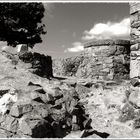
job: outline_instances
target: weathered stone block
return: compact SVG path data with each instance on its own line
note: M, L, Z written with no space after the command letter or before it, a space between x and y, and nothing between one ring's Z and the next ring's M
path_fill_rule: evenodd
M0 138L7 138L8 136L7 132L5 131L7 130L0 129Z
M96 48L95 53L95 55L102 56L111 56L115 54L116 50L116 45L112 45L111 47L109 46L98 46L98 48Z
M47 107L39 106L41 107L37 109L39 110L37 110L39 114L40 114L42 118L46 118L48 115L49 114L48 109Z
M129 102L133 103L135 106L140 107L140 93L139 95L140 91L139 89L135 90L137 89L133 90L132 90L130 95L129 98Z
M72 117L72 123L77 123L77 117L78 116L74 115Z
M123 107L121 111L121 113L119 117L119 121L121 122L125 122L129 120L133 120L135 118L134 109L134 108L131 104L127 103L123 106Z
M138 51L136 51L137 56L139 56L140 54L140 50Z
M140 85L140 83L138 79L136 78L132 78L130 82L132 86L136 87L136 86Z
M17 132L18 124L18 123L17 119L11 116L6 116L5 121L1 124L2 128L6 129L8 131L13 132Z
M137 60L140 61L140 56L139 57L138 55Z
M135 38L135 39L131 37L131 44L135 44L140 43L140 38Z
M137 54L133 52L131 54L131 60L136 60L137 58Z
M140 26L138 25L138 21L137 24L138 27L136 27L132 28L131 31L131 35L134 34L132 35L140 36L140 31L136 29ZM133 24L137 25L136 24L135 24L137 22L134 23L133 22L132 26L134 26Z
M137 42L137 44L131 45L131 51L138 51L140 47L140 46Z
M113 80L114 78L114 72L110 72L105 79L108 80Z
M140 61L136 60L131 60L130 67L130 78L132 78L139 77L140 75Z
M122 46L117 45L117 47L116 45L117 49L115 53L115 55L120 55L124 52L125 48L126 47Z
M110 57L106 59L105 58L104 63L105 63L109 64L113 62L113 58L110 58Z
M131 43L132 44L140 43L139 42L139 36L137 36L133 34L130 33Z
M140 31L140 27L139 27L136 29Z
M136 28L140 27L140 21L136 21L131 24L131 28Z
M40 94L36 92L31 92L31 94L30 95L32 100L36 100L40 98Z
M27 122L23 119L21 119L19 123L19 128L22 133L26 135L30 135L31 136L32 135L32 131L30 127Z
M33 109L31 104L14 104L11 109L10 112L11 115L15 117L18 117L24 114L32 111L32 109Z
M133 125L134 129L140 128L140 118L136 118L134 121Z
M102 70L100 70L100 72L104 72L108 74L110 72L110 68L106 68Z
M136 21L138 21L139 17L137 13L132 14L130 16L130 20L131 24Z
M140 3L132 3L134 4L130 3L130 14L132 14L140 10Z
M106 39L104 40L97 40L90 42L88 42L84 44L84 48L87 48L101 46L106 46L119 45L127 45L131 43L127 40L120 40L122 39L114 40L110 39Z

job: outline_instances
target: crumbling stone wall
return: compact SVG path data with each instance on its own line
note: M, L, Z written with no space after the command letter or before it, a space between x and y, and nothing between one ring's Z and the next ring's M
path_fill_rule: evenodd
M45 56L44 54L40 54L35 52L34 53L30 52L27 52L19 55L19 59L26 63L31 63L32 67L31 65L31 71L36 74L40 76L48 78L53 77L52 66L52 60L51 56Z
M70 57L62 59L54 59L53 62L53 72L55 75L70 76L77 76L77 72L79 68L80 64L82 64L82 63L85 58L85 56L81 54L82 55L71 57Z
M111 79L109 80L118 79L127 79L129 78L129 74L130 56L130 41L126 40L99 40L97 41L93 41L85 44L85 56L90 56L92 60L92 63L90 64L94 70L93 72L92 70L92 75L93 75L100 79Z
M103 80L125 79L129 79L129 75L130 55L130 41L126 40L97 40L99 41L94 41L87 43L85 43L85 47L84 51L81 55L64 59L58 60L53 61L53 71L56 75L71 76L75 76L79 78L89 78Z
M139 78L140 76L140 3L130 3L130 14L131 28L131 32L130 34L132 46L131 44L131 55L130 70L130 78Z

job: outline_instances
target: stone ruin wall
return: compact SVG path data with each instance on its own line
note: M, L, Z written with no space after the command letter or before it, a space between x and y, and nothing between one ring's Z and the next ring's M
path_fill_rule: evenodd
M27 52L19 55L19 59L26 63L32 64L31 65L31 67L29 68L31 72L45 78L48 78L53 77L52 63L52 59L51 56L49 56L35 52Z
M109 80L122 79L129 79L129 74L130 56L130 41L126 40L98 40L100 41L95 41L88 43L85 44L85 50L84 52L87 57L87 55L89 56L93 59L94 63L93 62L94 66L93 68L94 70L94 77L98 76L99 79Z
M63 60L57 60L53 61L53 70L55 75L55 73L59 75L60 75L60 73L65 76L75 76L83 78L89 78L87 77L94 78L101 78L108 79L121 78L119 79L125 78L123 79L133 78L140 79L140 3L132 2L134 3L129 3L130 7L130 18L131 26L130 37L130 41L131 43L126 44L121 43L110 45L112 44L105 44L97 42L97 44L92 42L89 42L91 43L85 45L85 49L83 54L81 56L73 58L67 58L67 61ZM69 64L74 63L75 59L76 61L76 67L70 65L74 68L72 69L72 68L68 71L65 69L67 68ZM96 57L98 57L98 62L94 61ZM67 65L66 62L70 62ZM70 70L73 70L73 72L70 72ZM73 61L70 63L71 59ZM130 51L129 49L130 46ZM80 57L80 62L79 60Z
M62 76L75 76L79 78L90 78L100 80L106 80L125 79L129 79L129 75L130 57L130 41L126 40L100 40L96 41L93 41L85 44L85 48L81 55L74 57L58 60L52 61L54 62L53 66L54 72L57 76L58 75L62 74Z
M130 3L130 15L131 27L131 31L130 35L131 39L131 53L130 68L130 78L139 78L140 76L140 3Z
M52 69L46 70L46 69L50 68L52 64L50 62L49 64L50 66L42 61L43 60L39 61L43 64L43 70L45 66L45 71L46 71L52 76L53 74L67 76L75 76L81 78L103 79L106 80L121 79L136 78L140 79L140 3L129 3L130 7L130 16L131 26L130 41L132 42L121 40L122 41L116 40L117 41L110 40L106 40L90 42L85 44L85 48L84 52L80 55L72 58L63 59L59 60L54 60L53 63L53 71L52 73ZM130 49L130 45L131 43L131 48ZM131 50L131 55L130 53ZM43 71L39 72L40 73Z

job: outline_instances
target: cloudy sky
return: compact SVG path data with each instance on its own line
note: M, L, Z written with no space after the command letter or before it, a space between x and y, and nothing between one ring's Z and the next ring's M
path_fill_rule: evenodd
M46 7L45 16L43 20L43 21L46 25L47 34L42 37L43 39L43 43L36 45L34 49L37 51L50 55L54 57L64 57L76 55L80 53L83 49L83 43L92 40L117 38L124 39L129 39L130 24L129 15L129 4L127 3L48 3L50 4L45 3L45 9Z

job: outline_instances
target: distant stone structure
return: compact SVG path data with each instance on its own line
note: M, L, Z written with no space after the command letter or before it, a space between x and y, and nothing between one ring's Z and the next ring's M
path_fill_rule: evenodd
M140 76L140 3L130 3L130 14L131 28L131 32L130 34L132 46L131 44L131 53L130 68L130 78L136 78L136 79L138 78L139 80Z
M116 79L127 79L129 78L129 74L130 56L130 41L126 40L108 40L110 39L106 40L90 41L89 43L85 43L84 47L85 49L84 53L86 57L87 56L88 56L92 58L94 63L92 64L91 65L94 70L92 74L99 77L99 79L103 79L107 80L107 79L111 80Z
M85 43L83 52L81 55L74 57L58 60L53 61L53 64L54 74L61 74L65 76L75 76L79 78L89 78L102 80L106 80L125 79L129 79L129 75L130 69L129 70L130 62L130 41L128 40L100 40L96 41L91 41L87 43Z

